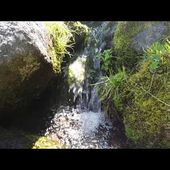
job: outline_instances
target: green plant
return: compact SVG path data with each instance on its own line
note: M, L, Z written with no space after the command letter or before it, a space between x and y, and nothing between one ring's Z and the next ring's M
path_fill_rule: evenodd
M71 39L73 36L71 29L69 29L67 25L62 22L48 22L47 21L46 26L48 30L48 31L53 43L52 47L49 48L49 52L51 57L52 62L54 71L57 73L61 71L61 64L63 60L63 58L67 53L67 55L71 55L68 49L71 48L72 48L73 42L72 43Z
M109 50L106 50L102 53L100 53L96 56L99 60L100 58L101 63L101 67L102 71L106 72L107 73L112 70L112 58L113 58L112 54L112 50L111 49L107 49Z
M127 77L126 72L124 66L123 69L118 71L118 73L114 75L106 76L101 78L100 82L96 83L96 88L97 86L99 96L101 101L106 101L111 100L115 105L117 109L117 110L121 110L123 106L122 105L122 101L123 95L122 90L123 84L124 84Z
M146 54L145 61L146 59L149 63L149 71L153 73L156 72L156 71L160 65L161 64L161 60L163 59L162 57L168 54L167 47L169 46L167 46L168 44L162 44L159 42L157 42L153 44L150 48L146 50ZM166 42L168 43L168 41Z
M72 30L73 37L72 38L73 43L75 43L74 48L76 51L80 50L87 41L89 33L89 29L86 25L81 23L82 22L76 21L68 21L64 23L68 26L68 27L71 31Z

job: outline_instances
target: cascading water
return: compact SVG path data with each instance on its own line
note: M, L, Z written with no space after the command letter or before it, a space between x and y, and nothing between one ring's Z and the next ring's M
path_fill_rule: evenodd
M102 73L100 69L100 60L95 56L101 52L106 49L111 48L112 44L112 39L114 31L115 26L115 22L91 22L90 25L90 35L86 46L79 55L82 60L86 60L88 59L92 64L92 65L86 69L91 69L95 74L95 78L90 72L89 74L89 70L84 70L87 72L87 76L84 79L83 83L77 88L81 89L81 93L79 93L79 96L81 100L79 104L87 109L91 111L97 112L101 112L101 103L98 98L96 89L91 84L95 83L99 80L102 75ZM75 68L76 72L77 71L79 69ZM78 95L75 92L74 95ZM93 80L90 79L92 76Z
M70 74L75 76L76 80L70 84L70 89L74 96L74 102L76 107L62 106L58 109L53 108L52 110L55 116L52 121L52 126L49 127L46 132L46 135L50 135L54 139L58 140L69 148L116 148L117 146L110 144L113 131L113 128L106 114L102 113L101 103L97 95L97 91L92 84L96 83L100 78L102 76L102 72L100 70L100 61L96 58L97 54L108 48L111 48L112 39L114 31L115 26L115 22L91 22L89 25L90 31L90 35L87 44L84 48L79 54L79 56L76 61L70 65L69 70ZM91 64L88 66L87 60Z

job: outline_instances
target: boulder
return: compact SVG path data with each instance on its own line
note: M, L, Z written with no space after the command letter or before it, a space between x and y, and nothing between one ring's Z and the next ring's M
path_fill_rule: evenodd
M19 108L23 107L27 105L34 99L38 97L43 91L46 87L53 75L53 70L51 61L51 57L48 52L52 44L47 31L43 22L0 22L0 116L5 112L10 112L14 111Z
M117 24L114 35L113 42L113 50L118 59L116 64L119 65L125 65L126 67L131 69L131 68L135 67L147 48L149 48L152 44L156 42L160 42L168 37L170 32L170 23L168 22L145 22L129 21L125 22L117 22Z
M132 38L132 42L131 47L137 51L142 52L143 52L143 49L146 49L150 47L154 42L159 41L163 38L164 35L166 35L167 27L167 26L162 23L158 24L157 24L150 27L146 29L145 29L137 34L137 35Z

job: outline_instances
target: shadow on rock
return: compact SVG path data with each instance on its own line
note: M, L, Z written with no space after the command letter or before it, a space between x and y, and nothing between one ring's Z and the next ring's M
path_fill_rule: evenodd
M51 81L48 87L44 92L39 98L39 99L33 101L30 107L25 108L21 108L20 111L18 111L12 114L6 114L6 116L0 118L0 148L18 148L16 149L23 148L31 148L35 145L34 144L38 139L38 138L43 136L47 128L49 127L54 115L52 113L51 109L54 105L57 108L61 103L63 104L68 95L64 95L63 91L68 91L67 86L67 84L63 85L64 81L61 76L61 77L56 78Z

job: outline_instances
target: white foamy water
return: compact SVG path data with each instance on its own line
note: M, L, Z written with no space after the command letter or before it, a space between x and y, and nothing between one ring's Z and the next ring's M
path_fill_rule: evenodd
M80 117L80 121L82 121L82 129L85 135L86 134L91 134L96 132L98 127L99 127L100 123L101 125L104 124L104 114L96 112L88 111L90 112L82 112L81 116Z
M69 148L80 148L78 149L91 148L98 149L103 148L107 149L108 148L116 148L110 144L111 140L112 132L112 128L111 123L104 113L99 112L85 111L78 109L69 108L67 107L68 108L64 108L57 110L53 110L53 111L55 115L52 121L52 122L51 126L47 129L46 135L48 135L55 136L56 140L58 140L63 144L64 144Z

